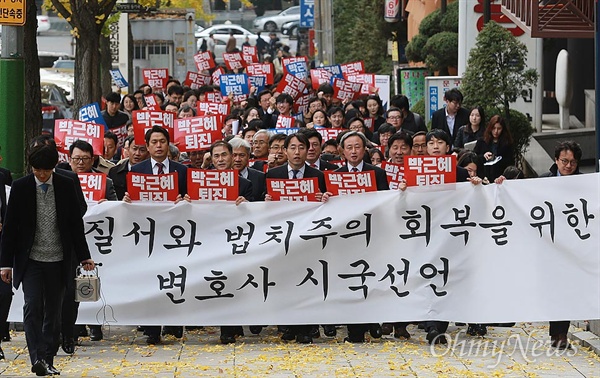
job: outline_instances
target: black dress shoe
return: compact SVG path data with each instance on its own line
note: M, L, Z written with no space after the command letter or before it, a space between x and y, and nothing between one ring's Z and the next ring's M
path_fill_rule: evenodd
M335 337L337 333L336 327L333 325L323 325L324 334L329 337Z
M428 333L426 337L427 340L430 345L435 344L447 344L447 341L445 335L440 333L437 329L433 328Z
M249 326L249 329L252 334L256 335L260 334L263 328L262 326Z
M1 341L4 342L10 342L11 340L11 338L10 333L5 333L7 334L2 335Z
M220 337L220 341L222 344L226 344L235 343L236 341L235 336L231 335L221 335Z
M382 328L380 324L378 323L373 323L369 325L369 330L371 337L376 338L381 338L382 336Z
M101 327L90 327L90 340L93 341L99 341L103 339L103 333Z
M78 336L81 337L87 337L89 335L87 330L86 326L76 326L79 327L79 331Z
M166 326L164 327L163 328L163 335L171 335L177 338L182 338L183 336L183 327L181 326Z
M344 342L355 343L364 343L364 337L345 337L344 340Z
M60 375L60 371L53 366L52 364L48 364L48 371L51 373L48 375Z
M551 346L560 350L569 349L571 349L571 345L568 341L567 334L558 334L560 335L552 336L552 341Z
M33 365L31 371L37 375L35 376L45 376L52 375L54 374L49 371L49 367L45 360L37 360Z
M67 337L63 337L61 346L63 350L66 354L73 354L75 350L75 342L73 338Z
M394 338L401 338L410 339L411 336L408 331L407 332L406 326L396 326L395 329L394 334Z
M5 359L5 355L1 347L0 348L0 360L4 360Z
M155 345L160 343L161 342L161 338L160 335L149 335L147 338L146 343L149 345Z
M388 335L392 334L394 326L393 327L393 323L383 323L382 326L382 334L384 335Z
M309 335L297 335L296 338L296 342L302 344L312 344L313 342L313 340L311 336Z
M320 330L318 325L313 325L312 327L311 325L310 337L315 338L320 338ZM312 343L312 340L311 341Z
M295 335L289 328L282 334L281 339L285 341L291 341L295 339Z

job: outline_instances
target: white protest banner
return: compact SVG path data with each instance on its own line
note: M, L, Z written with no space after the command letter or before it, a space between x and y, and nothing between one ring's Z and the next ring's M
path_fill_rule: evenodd
M376 192L332 197L327 203L293 202L264 202L244 203L204 202L164 204L105 202L91 208L84 218L93 258L105 264L100 269L103 297L118 324L221 325L252 324L336 324L428 320L446 320L479 323L597 318L600 310L599 207L600 173L565 177L507 181L501 185L446 184L432 188L416 187L401 191ZM96 323L96 314L102 311L102 302L81 303L78 323ZM22 307L13 302L13 313Z

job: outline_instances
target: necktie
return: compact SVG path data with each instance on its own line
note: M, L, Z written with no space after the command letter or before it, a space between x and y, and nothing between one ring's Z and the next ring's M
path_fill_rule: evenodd
M313 163L309 165L312 166L310 167L317 168L316 164L314 163Z
M44 193L46 193L48 189L49 185L50 184L45 183L41 183L43 184L40 184L40 187Z
M358 168L356 167L354 167L350 170L353 172L358 172Z
M293 179L299 178L297 176L297 174L301 171L297 170L292 170L293 175Z
M159 162L157 164L156 162L156 166L158 167L158 174L164 174L164 164Z

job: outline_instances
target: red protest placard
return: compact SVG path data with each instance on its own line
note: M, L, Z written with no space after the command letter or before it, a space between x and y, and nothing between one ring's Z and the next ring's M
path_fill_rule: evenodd
M246 63L242 56L242 52L237 52L233 53L223 53L223 58L227 68L232 71L237 69L238 70L242 69L246 67Z
M188 194L192 200L216 200L235 201L239 196L239 174L234 170L212 170L188 169L187 186Z
M282 115L282 114L277 115L276 129L285 128L293 128L295 123L294 121L295 121L294 117Z
M177 119L175 123L174 136L174 142L182 152L186 152L207 149L215 142L223 138L222 131L222 126L215 114L210 116L205 116Z
M299 98L294 101L294 113L300 113L307 114L309 109L308 108L309 102L314 96L314 95L310 93L305 95L301 95Z
M311 69L310 71L311 83L314 90L317 90L322 83L329 83L332 76L330 72L324 69L320 68L316 69Z
M284 77L279 83L275 91L281 93L287 93L294 99L298 98L303 93L306 88L306 83L302 80L293 75L289 74L290 73L285 73Z
M274 67L272 63L261 63L259 64L251 64L246 67L246 71L249 76L266 76L266 85L272 85L274 82Z
M132 117L133 121L135 144L141 145L145 145L145 135L146 131L154 126L159 126L168 130L171 142L173 139L173 128L175 116L174 113L155 110L140 110L136 111L133 111Z
M213 92L209 92L205 93L205 99L207 102L211 102L220 103L224 100L222 95L221 92L217 91Z
M255 46L242 46L242 54L243 58L247 65L259 62L258 58L257 47Z
M106 194L106 178L107 176L103 173L77 173L83 193L84 197L87 202L97 202L105 198Z
M144 83L150 85L154 89L165 89L169 77L167 68L162 68L158 69L142 69L143 79L144 77Z
M144 95L144 99L146 106L147 110L161 110L157 97L155 94L147 94L149 95Z
M175 201L179 194L178 181L178 172L173 172L166 174L158 175L129 172L127 174L127 190L132 201L151 201L156 202Z
M321 135L324 142L332 139L336 139L339 133L345 131L347 131L347 129L337 128L329 128L317 127L319 128L315 128Z
M197 89L203 86L208 85L210 84L211 80L211 76L190 71L188 71L186 77L186 79L183 84L188 86L192 89Z
M317 201L316 195L319 187L317 178L287 179L274 179L270 178L266 180L267 182L267 193L271 196L274 201Z
M221 67L218 67L211 75L212 80L213 84L219 86L220 84L220 76L224 74L225 74L225 70Z
M334 78L333 85L334 93L333 97L338 99L342 101L347 100L349 101L355 99L360 93L362 84L354 83L342 79Z
M387 176L388 183L391 190L397 190L404 179L404 165L383 161L380 167L386 172Z
M408 186L415 186L436 185L456 182L456 155L448 155L444 156L404 156L404 175Z
M340 64L343 76L348 80L348 75L351 75L362 74L365 72L364 63L363 61L358 61L354 62L342 64Z
M215 63L211 53L207 51L205 52L201 52L197 54L195 54L193 58L197 68L198 73L199 72L203 71L208 70L215 67Z
M197 115L219 115L226 116L230 114L231 103L227 102L197 102Z
M368 94L366 95L373 93L372 88L375 88L375 74L353 74L347 76L347 80L354 83L358 83L362 84L360 94Z
M95 155L102 156L104 151L104 125L92 123L77 121L69 119L61 119L55 120L54 135L58 150L63 153L68 154L69 152L69 148L74 141L79 140L85 141L91 144Z
M324 172L327 188L327 190L335 195L342 195L377 191L376 179L374 171L350 172L345 172L326 171Z

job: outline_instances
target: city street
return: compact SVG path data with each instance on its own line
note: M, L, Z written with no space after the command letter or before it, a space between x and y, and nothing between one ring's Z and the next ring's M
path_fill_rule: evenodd
M571 350L559 351L549 346L548 323L520 323L511 328L489 328L489 333L483 339L465 335L465 327L451 326L449 344L430 347L425 340L425 332L412 325L408 328L413 337L409 340L397 340L389 335L360 344L344 343L345 327L339 328L335 338L321 336L311 346L281 341L276 334L276 327L270 327L257 336L252 334L245 327L245 335L234 344L225 345L219 344L219 328L213 327L186 332L181 340L168 336L158 346L147 346L143 335L133 327L105 327L105 340L93 343L87 337L81 339L74 355L68 357L61 349L54 364L61 372L61 377L216 377L396 377L400 376L419 377L600 377L600 358L595 353L575 342ZM7 360L0 362L0 376L31 376L29 357L26 350L23 332L13 332L13 340L2 344Z

